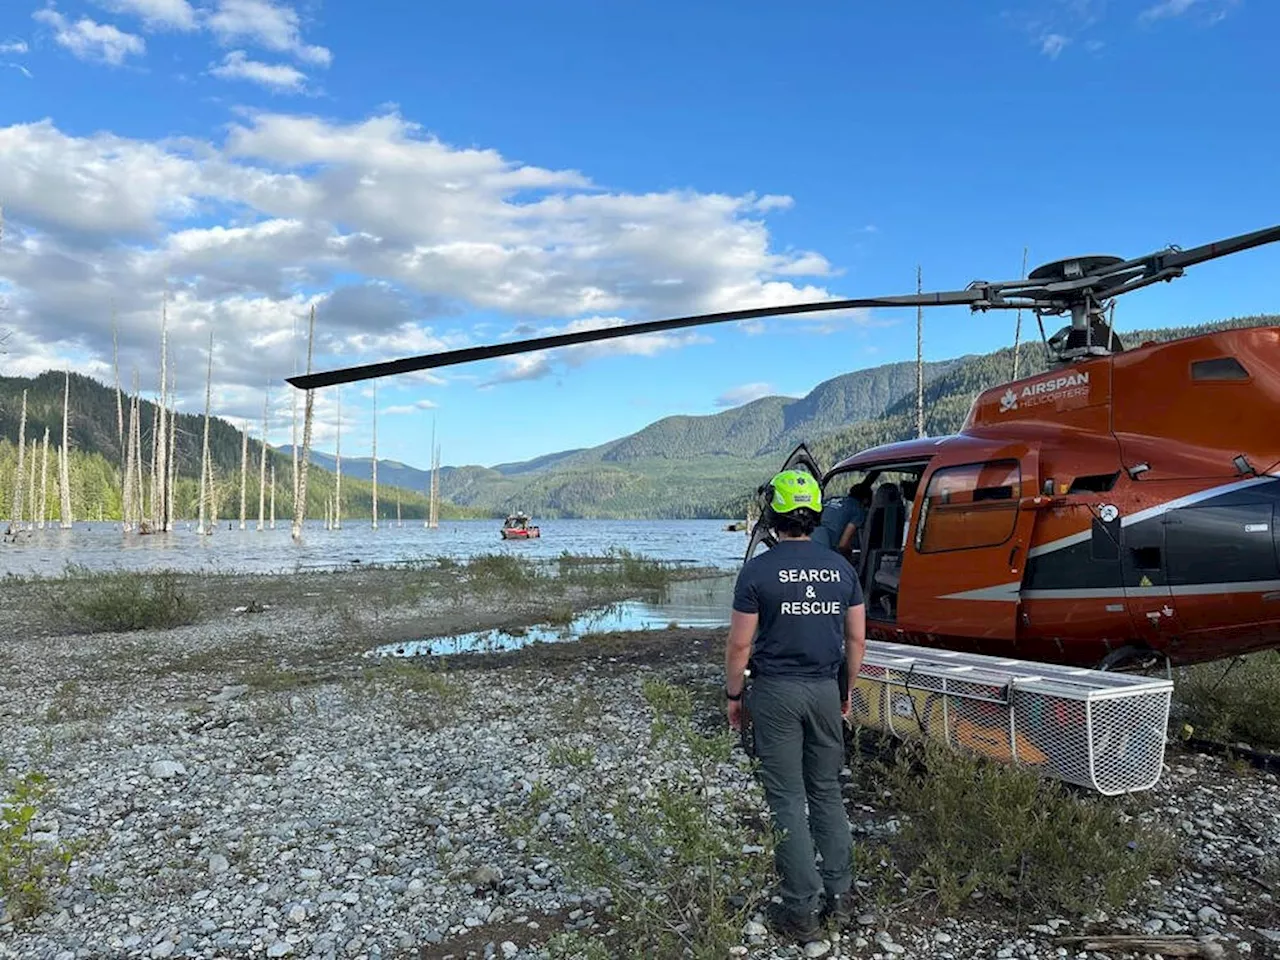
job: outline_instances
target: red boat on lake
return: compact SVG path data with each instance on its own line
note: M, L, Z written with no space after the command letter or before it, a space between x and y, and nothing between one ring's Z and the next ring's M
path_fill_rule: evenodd
M502 539L527 539L540 537L540 527L529 524L530 518L522 513L515 513L507 517L501 530Z

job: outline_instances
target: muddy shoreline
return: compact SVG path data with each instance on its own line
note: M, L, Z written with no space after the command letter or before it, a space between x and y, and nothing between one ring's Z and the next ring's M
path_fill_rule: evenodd
M623 583L519 584L467 580L454 571L363 570L328 573L184 578L200 609L192 624L124 633L71 633L51 614L51 582L15 582L0 591L0 758L7 779L35 769L48 774L57 797L35 825L44 841L82 844L44 911L33 920L0 920L0 956L68 960L84 957L542 957L555 936L569 930L608 945L607 896L575 882L546 850L573 829L574 803L608 789L663 782L675 768L649 748L653 719L644 686L656 680L690 692L699 724L718 724L723 630L680 629L610 634L504 652L403 660L363 656L375 646L414 637L532 623L652 591ZM1132 916L1093 918L1093 930L1198 937L1228 957L1277 955L1280 917L1267 871L1280 857L1280 794L1275 776L1171 749L1162 783L1138 806L1174 826L1184 840L1179 873L1151 906ZM1080 921L1051 917L938 917L913 905L872 912L814 956L999 957L1126 956L1066 950L1056 938L1084 929ZM850 785L849 800L861 841L877 837L897 814ZM763 804L744 757L720 769L721 790L759 812ZM787 957L806 954L747 925L740 956Z

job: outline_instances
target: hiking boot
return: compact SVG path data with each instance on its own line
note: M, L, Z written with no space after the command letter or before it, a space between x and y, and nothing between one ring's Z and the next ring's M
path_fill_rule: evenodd
M771 902L766 909L766 924L778 936L784 938L793 938L801 942L807 942L820 939L822 932L816 912L798 913L779 903Z
M843 928L851 922L854 916L854 897L851 891L847 891L829 899L824 905L822 919L833 924L838 928Z

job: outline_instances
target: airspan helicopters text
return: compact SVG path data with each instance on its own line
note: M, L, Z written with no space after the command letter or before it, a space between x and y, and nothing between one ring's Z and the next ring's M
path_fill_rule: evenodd
M779 583L802 583L811 584L805 587L805 599L797 601L782 601L779 612L783 615L839 615L842 611L842 605L839 600L831 601L819 599L812 583L841 583L840 570L825 568L808 568L806 569L783 569L778 571Z
M1027 384L1017 393L1009 387L1000 398L1000 411L1004 412L1051 401L1074 397L1084 398L1088 396L1089 384L1089 371L1080 371Z

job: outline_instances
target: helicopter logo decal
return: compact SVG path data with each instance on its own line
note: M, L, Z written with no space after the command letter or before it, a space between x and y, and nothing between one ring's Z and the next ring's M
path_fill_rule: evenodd
M1008 388L1000 399L1000 412L1005 413L1020 407L1048 402L1053 399L1074 397L1087 398L1089 390L1089 371L1080 371L1027 384L1018 394L1012 388Z

